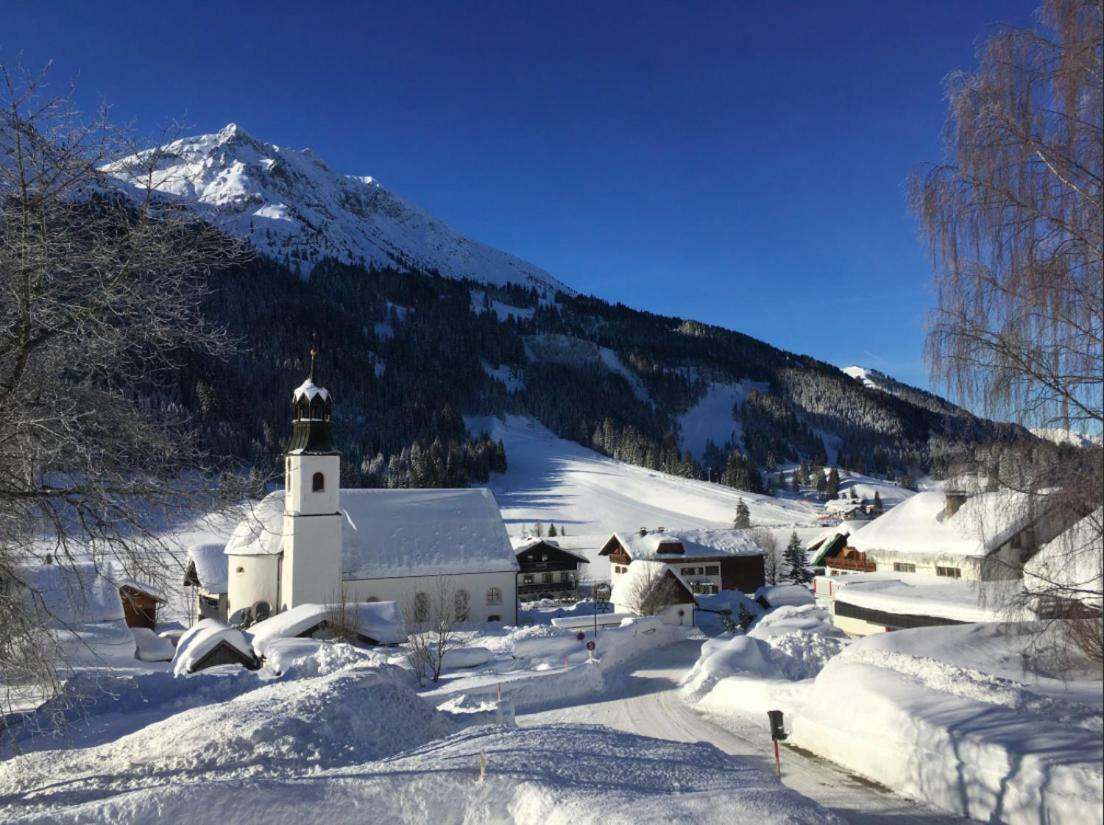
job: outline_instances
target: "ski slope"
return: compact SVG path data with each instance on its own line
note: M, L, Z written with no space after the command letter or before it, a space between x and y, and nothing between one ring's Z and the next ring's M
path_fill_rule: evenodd
M559 438L530 418L508 415L505 420L488 417L467 420L472 433L485 432L505 443L508 472L493 477L490 483L511 535L519 535L535 522L566 527L568 535L602 535L644 527L678 529L731 527L739 498L748 503L753 524L777 527L814 527L819 509L813 502L751 494L714 484L678 477L616 461L575 443Z

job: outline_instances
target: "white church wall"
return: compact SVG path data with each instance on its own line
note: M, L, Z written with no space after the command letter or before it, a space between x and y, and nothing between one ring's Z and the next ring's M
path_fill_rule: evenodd
M228 616L243 607L248 607L259 601L267 601L274 609L278 606L277 595L280 555L243 555L239 556L228 556L229 571L228 582Z
M491 621L493 617L506 624L516 624L516 571L490 573L472 573L436 576L383 578L363 580L349 580L343 583L346 601L396 601L408 613L412 614L416 593L425 593L431 601L439 591L439 581L453 594L460 589L468 592L469 622L480 623ZM493 587L500 595L499 603L488 603L488 595Z

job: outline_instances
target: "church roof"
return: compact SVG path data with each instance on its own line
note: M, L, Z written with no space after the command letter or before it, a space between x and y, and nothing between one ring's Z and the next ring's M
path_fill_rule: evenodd
M315 397L320 397L324 400L329 400L329 394L328 390L315 384L311 378L308 378L298 387L293 392L293 402L297 401L304 397L309 400L313 401Z
M494 495L485 488L462 489L341 489L343 578L347 580L485 572L515 572L519 568ZM284 492L276 491L254 506L251 514L236 527L225 550L228 555L271 555L282 551Z

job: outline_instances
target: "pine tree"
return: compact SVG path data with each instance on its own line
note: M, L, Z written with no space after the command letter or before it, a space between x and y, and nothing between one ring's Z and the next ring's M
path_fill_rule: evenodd
M556 527L554 523L550 523L548 531L548 537L555 537L558 535Z
M738 501L736 508L736 512L733 526L737 529L747 529L751 527L750 514L749 508L741 497Z
M840 479L838 471L834 466L828 476L826 484L826 493L829 500L839 498Z
M873 507L876 512L883 512L883 504L878 491L875 491L873 502Z
M796 584L806 583L811 580L811 575L806 566L804 550L795 530L793 530L784 554L784 559L789 569L789 576L791 581Z
M536 522L534 525L534 533L536 537L543 537L543 530L542 526L540 522Z

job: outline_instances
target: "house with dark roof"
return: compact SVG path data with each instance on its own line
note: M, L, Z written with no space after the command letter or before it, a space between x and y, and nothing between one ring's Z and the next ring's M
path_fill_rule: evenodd
M557 540L550 538L526 537L514 542L514 550L519 566L517 589L519 602L546 598L571 599L575 598L579 577L579 568L589 561L580 553L563 548Z

